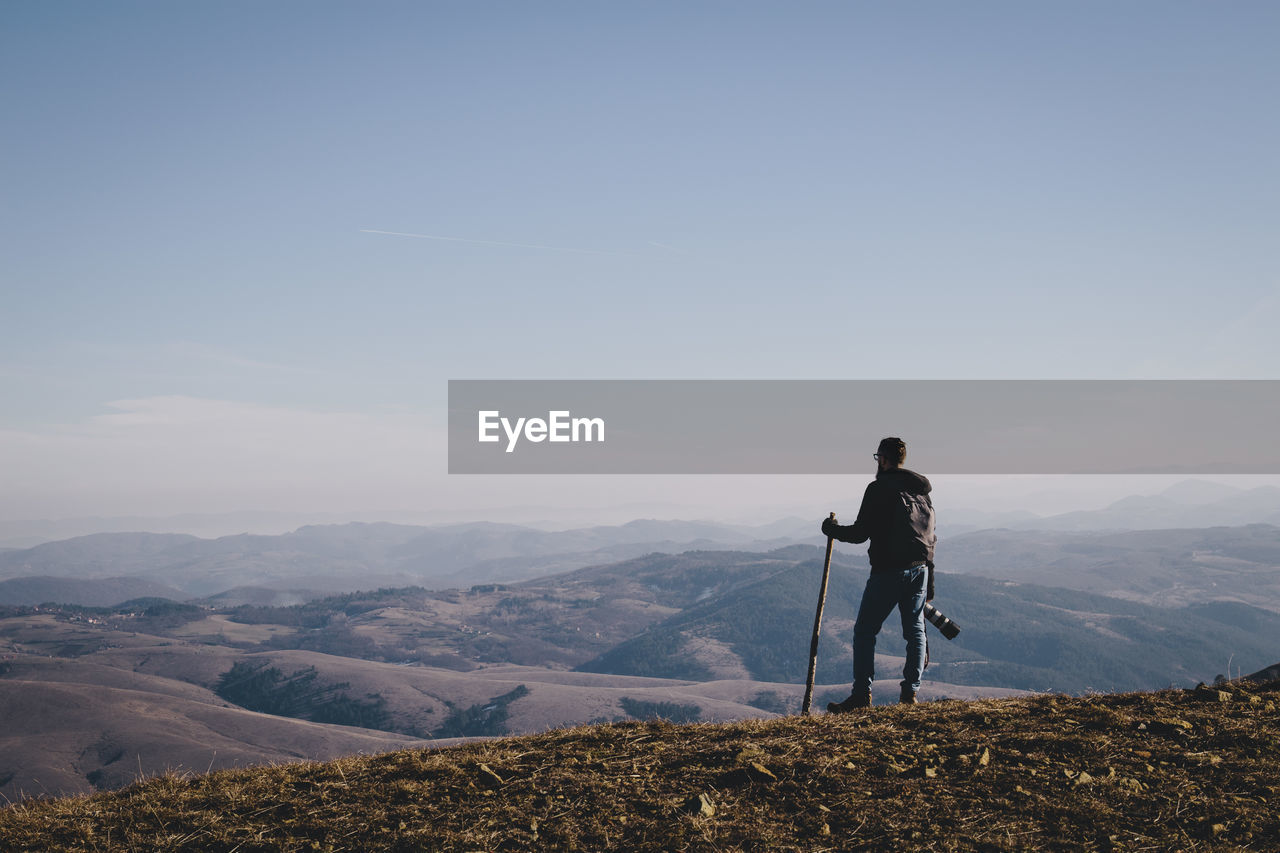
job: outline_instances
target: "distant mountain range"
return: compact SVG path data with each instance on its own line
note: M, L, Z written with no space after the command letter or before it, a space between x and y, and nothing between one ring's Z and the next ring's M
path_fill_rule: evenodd
M655 553L671 554L694 550L763 552L800 543L811 545L822 540L811 523L791 518L759 530L698 522L652 521L552 532L508 524L477 523L431 528L381 523L311 526L280 536L238 535L209 540L181 534L120 533L98 534L0 553L0 604L33 604L43 601L100 606L142 596L208 600L219 605L295 603L330 594L383 587L466 588L478 583L512 583ZM1215 528L1093 531L993 528L942 535L937 550L939 570L1074 589L1173 607L1222 598L1280 610L1280 528L1260 524ZM839 545L838 552L863 561L866 546Z
M1280 488L1266 486L1245 490L1230 489L1219 484L1185 481L1157 495L1126 497L1100 510L1071 512L1043 518L1016 520L1004 526L1023 529L1059 530L1154 529L1196 528L1216 526L1238 526L1248 524L1280 524Z
M36 578L71 581L131 578L179 590L181 598L204 597L243 587L319 594L389 586L419 585L440 589L483 582L511 582L649 553L704 549L764 550L796 541L801 522L781 522L768 528L773 538L761 538L742 528L698 522L637 520L626 524L552 532L515 525L482 522L429 528L385 523L360 523L303 527L291 533L275 536L243 534L206 540L183 534L102 533L42 544L31 548L0 552L0 581L23 579L22 585L0 584L0 603L28 603ZM63 603L101 604L97 589L78 592L76 583L67 583L55 599ZM803 524L806 539L813 540L812 524Z
M1071 531L1197 528L1216 526L1240 526L1250 524L1280 524L1280 488L1270 486L1242 489L1211 481L1183 480L1157 494L1127 496L1099 509L1075 511L1041 517L1028 511L995 512L967 507L951 508L939 506L939 530L943 536L994 528Z

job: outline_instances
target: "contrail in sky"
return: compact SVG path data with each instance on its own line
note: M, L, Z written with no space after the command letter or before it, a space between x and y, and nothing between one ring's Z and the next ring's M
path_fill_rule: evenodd
M373 229L358 229L362 233L379 234L441 241L466 243L545 250L595 255L618 255L623 253L532 244L461 238L457 237L386 231Z

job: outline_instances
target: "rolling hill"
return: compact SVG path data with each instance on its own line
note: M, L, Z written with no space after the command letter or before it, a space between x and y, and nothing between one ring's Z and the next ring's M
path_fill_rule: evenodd
M1280 655L1280 614L1232 601L1170 609L1066 589L969 576L939 574L937 605L963 627L955 642L947 642L931 631L929 678L934 681L1070 692L1151 689L1195 681L1226 670L1232 660L1247 672ZM777 681L796 679L805 671L814 602L822 567L814 548L811 558L685 608L578 667L583 670L678 678L713 678L730 662L755 679ZM819 655L819 679L833 683L848 678L853 668L849 641L867 569L846 562L834 561ZM877 645L879 678L893 680L906 649L892 617L881 634Z
M183 592L171 586L143 579L127 577L110 577L90 579L76 579L39 576L16 578L0 581L0 604L21 606L52 602L98 607L107 607L133 599L148 597L176 600L186 598Z

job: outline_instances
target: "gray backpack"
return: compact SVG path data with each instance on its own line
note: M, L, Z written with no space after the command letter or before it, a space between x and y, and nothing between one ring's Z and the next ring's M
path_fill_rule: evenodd
M932 564L936 539L934 510L928 493L915 493L903 491L898 493L899 499L894 521L895 531L895 541L905 544L915 539L923 546L924 554L918 558Z

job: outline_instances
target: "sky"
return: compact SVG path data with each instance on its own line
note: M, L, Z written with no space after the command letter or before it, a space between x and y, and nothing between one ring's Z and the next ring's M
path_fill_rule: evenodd
M0 519L258 510L474 512L480 518L512 506L591 507L663 504L695 516L830 499L862 485L796 478L449 477L444 471L447 379L680 378L769 379L1065 379L1278 378L1280 197L1280 6L1269 2L874 3L632 2L8 2L0 5L0 324Z

